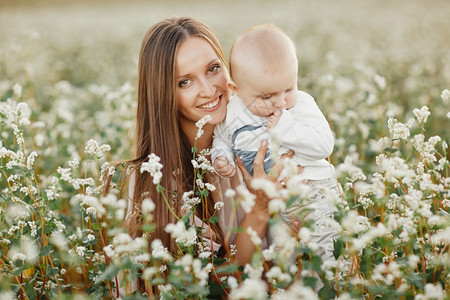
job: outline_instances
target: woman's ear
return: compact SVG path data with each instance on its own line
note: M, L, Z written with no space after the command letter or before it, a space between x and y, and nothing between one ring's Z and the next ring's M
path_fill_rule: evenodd
M239 90L236 85L233 81L229 81L228 83L228 87L235 95L239 96Z

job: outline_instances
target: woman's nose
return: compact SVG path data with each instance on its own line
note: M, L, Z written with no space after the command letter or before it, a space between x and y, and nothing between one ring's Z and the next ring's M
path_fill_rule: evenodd
M204 78L200 80L199 79L200 87L199 95L203 97L213 97L215 94L215 88L211 81L207 79L209 78Z

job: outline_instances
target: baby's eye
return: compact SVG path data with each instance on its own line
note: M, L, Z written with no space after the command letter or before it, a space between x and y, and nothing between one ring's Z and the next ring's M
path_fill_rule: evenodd
M179 87L185 87L189 85L190 84L190 80L188 79L183 79L185 80L181 80L178 84Z
M220 69L220 65L218 64L214 64L216 65L212 65L208 70L209 73L213 73L219 70Z
M292 89L294 88L289 88L291 89L287 89L286 92L288 93L294 90Z
M260 97L262 98L261 99L265 100L269 100L273 97L270 95L265 95Z

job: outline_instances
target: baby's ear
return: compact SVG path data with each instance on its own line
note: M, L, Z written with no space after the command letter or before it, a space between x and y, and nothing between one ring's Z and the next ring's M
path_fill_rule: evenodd
M235 94L239 96L239 91L236 85L233 81L229 81L228 84L228 88L232 90L231 91Z

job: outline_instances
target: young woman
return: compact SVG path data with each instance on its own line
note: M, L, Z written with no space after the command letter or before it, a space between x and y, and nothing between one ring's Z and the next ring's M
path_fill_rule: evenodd
M212 147L213 127L225 118L229 92L227 85L229 77L223 52L217 39L208 27L193 18L174 18L161 21L149 29L142 42L139 63L136 152L136 158L129 163L136 167L131 185L134 188L132 210L127 219L128 230L133 238L142 235L140 216L141 206L143 198L151 197L156 206L154 214L157 227L150 239L160 239L174 254L177 250L175 243L164 229L167 224L176 222L163 199L156 189L148 172L140 173L139 166L147 160L149 154L154 153L161 158L163 176L160 183L171 197L169 202L174 212L180 216L182 203L181 194L192 189L193 177L192 154L191 149L194 144L197 129L195 123L208 114L213 118L203 127L204 133L197 142L198 151ZM230 200L224 194L228 188L233 188L242 183L239 176L226 179L210 173L206 179L219 188L209 196L206 208L198 207L200 214L203 208L212 216L215 202L222 201L225 205L220 222L212 225L214 243L227 249L230 242L237 247L236 260L241 265L249 262L256 248L246 233L239 233L225 241L226 234L223 229L229 226L231 206ZM269 217L267 206L269 199L262 191L254 191L257 198L256 203L251 212L234 218L234 226L239 226L243 228L252 227L262 239L265 233ZM260 149L254 165L254 177L270 177L263 171L263 160L268 144L263 144ZM252 178L240 164L243 177L249 187ZM270 178L277 178L281 170L281 163L276 163L273 169L275 174Z

